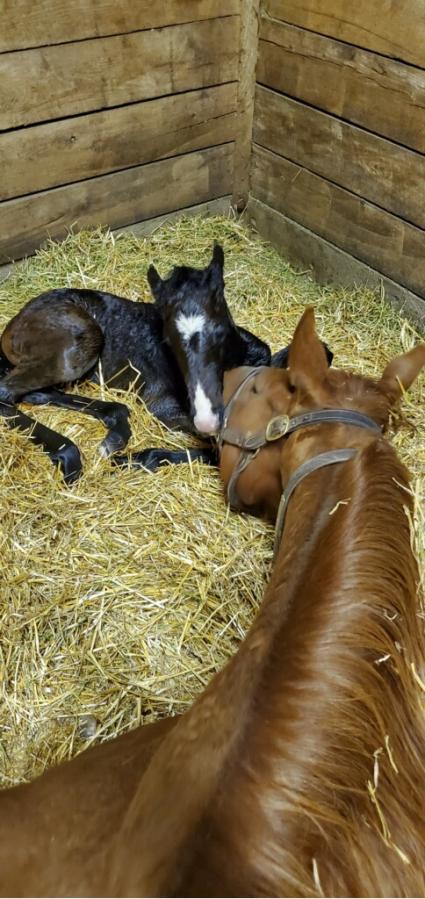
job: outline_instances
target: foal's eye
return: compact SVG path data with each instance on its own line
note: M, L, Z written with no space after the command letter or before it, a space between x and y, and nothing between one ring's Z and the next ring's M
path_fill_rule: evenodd
M258 394L258 392L257 388L255 384L253 384L251 390L252 394Z

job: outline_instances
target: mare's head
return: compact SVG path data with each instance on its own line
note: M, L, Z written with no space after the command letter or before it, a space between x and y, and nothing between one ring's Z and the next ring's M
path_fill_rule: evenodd
M313 308L306 309L297 326L289 351L289 367L285 370L261 369L243 387L232 405L227 425L244 437L264 431L271 419L280 416L294 417L304 413L324 409L343 409L359 412L370 417L385 431L404 391L408 389L425 365L425 345L419 345L407 353L392 360L376 380L342 370L329 368L325 348L316 333ZM237 484L238 499L243 507L274 518L282 490L289 473L317 452L339 448L341 439L345 447L346 432L340 433L348 425L328 426L316 424L266 444L239 477ZM225 487L240 457L240 449L225 443L222 449L220 467ZM224 385L224 399L227 404L250 369L240 368L226 373ZM372 432L365 431L368 440ZM355 434L354 439L363 439Z
M162 279L153 265L149 268L147 276L155 303L162 317L164 338L172 350L184 378L189 398L191 418L198 432L209 435L217 433L221 423L223 408L223 378L225 369L248 362L255 365L266 364L270 361L270 351L266 344L248 332L237 328L233 320L225 299L223 270L224 256L221 246L215 244L212 259L205 269L197 269L184 266L175 267L166 279Z

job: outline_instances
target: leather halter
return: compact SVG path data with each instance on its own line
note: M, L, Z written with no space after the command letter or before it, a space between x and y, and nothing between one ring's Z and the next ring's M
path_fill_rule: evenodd
M240 511L236 489L238 478L263 447L270 443L288 436L301 428L320 423L338 423L352 425L366 429L381 435L381 427L368 416L353 410L339 409L323 409L305 413L291 418L285 414L272 418L264 428L253 434L245 435L228 426L229 415L245 386L266 366L251 369L232 395L224 410L223 424L218 437L219 448L226 443L237 447L242 450L237 464L232 473L227 486L227 498L231 508ZM310 473L326 466L352 459L358 450L347 448L318 454L300 465L291 476L282 494L277 514L274 547L274 555L278 550L282 536L287 508L290 497L300 482Z

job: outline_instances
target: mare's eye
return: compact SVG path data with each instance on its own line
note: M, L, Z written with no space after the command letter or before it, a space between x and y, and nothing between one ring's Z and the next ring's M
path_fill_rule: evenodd
M255 384L253 384L251 390L252 393L254 394L258 394L258 392L257 388Z
M294 393L296 389L294 385L290 383L288 385L288 389L289 393L293 394Z

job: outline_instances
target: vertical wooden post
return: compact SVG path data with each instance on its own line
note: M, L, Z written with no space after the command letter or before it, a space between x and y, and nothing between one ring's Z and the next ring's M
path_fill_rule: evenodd
M255 77L258 48L258 28L260 0L240 0L241 6L241 19L239 65L238 112L237 134L235 144L232 204L238 212L242 212L246 205L249 192L250 164L252 145L252 133L255 89Z

